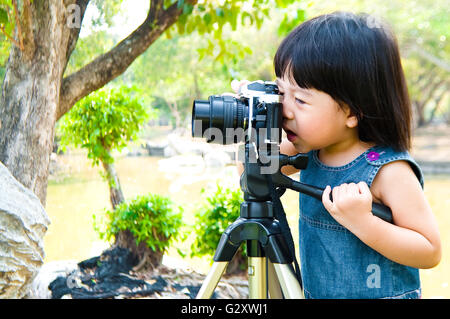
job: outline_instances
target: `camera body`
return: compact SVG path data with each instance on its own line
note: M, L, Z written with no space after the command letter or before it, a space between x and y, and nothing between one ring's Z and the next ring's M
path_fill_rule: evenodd
M279 146L281 142L282 131L282 111L281 96L278 90L278 86L273 82L254 81L240 88L239 98L227 95L214 95L209 97L208 101L194 99L192 115L192 136L206 138L208 143L229 144L243 142L242 149L239 153L239 161L244 162L244 171L241 177L241 188L246 199L251 197L269 200L270 190L267 184L266 175L278 172L280 167L279 156Z

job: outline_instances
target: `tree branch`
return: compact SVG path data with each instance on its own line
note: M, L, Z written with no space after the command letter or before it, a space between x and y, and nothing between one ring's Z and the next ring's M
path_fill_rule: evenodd
M436 113L439 108L441 102L447 93L447 89L449 85L449 82L445 82L443 86L443 89L441 93L434 101L435 103L435 105L430 114L430 116L427 122L428 123L432 122Z
M156 15L157 17L157 12L162 9L163 4L163 0L151 0L150 7L149 11L148 18L150 21L155 21Z
M14 16L18 34L19 42L19 47L21 51L24 51L23 37L21 29L21 24L19 18L19 12L16 0L12 0L12 3L14 7Z
M441 59L431 54L422 48L417 45L414 45L412 49L415 52L424 59L432 63L447 72L450 72L450 66L447 61Z
M20 48L20 43L18 42L13 38L9 36L5 30L5 28L6 27L2 26L1 25L0 30L6 38L19 48Z
M26 55L30 57L34 54L35 50L35 45L34 34L32 24L33 26L33 14L32 5L30 1L31 0L25 0L23 3L23 39L25 43L25 49Z
M162 5L162 1L154 0L150 3L155 7L150 8L146 20L134 31L126 38L109 51L98 57L88 64L76 72L64 78L61 85L59 106L56 117L57 120L67 112L76 102L90 93L100 88L124 72L135 59L140 55L168 28L175 23L182 13L182 8L178 8L177 1L164 11ZM193 5L197 4L197 0L188 0L187 2Z

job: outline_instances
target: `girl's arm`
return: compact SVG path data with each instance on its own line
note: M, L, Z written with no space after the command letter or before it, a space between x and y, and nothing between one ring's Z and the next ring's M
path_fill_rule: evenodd
M370 247L386 257L398 263L417 268L431 268L437 265L441 258L441 248L440 237L437 224L423 191L417 179L408 163L404 161L395 161L382 167L375 178L370 191L366 183L352 184L344 184L334 188L332 192L333 202L329 201L330 187L326 188L322 200L325 207L337 221L352 232L362 241ZM372 194L384 204L391 208L393 216L393 224L388 223L371 214Z

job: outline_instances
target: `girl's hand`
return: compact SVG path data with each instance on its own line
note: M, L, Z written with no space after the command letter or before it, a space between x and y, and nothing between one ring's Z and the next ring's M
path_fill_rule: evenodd
M367 184L364 181L359 183L341 184L340 186L334 187L332 191L330 186L327 186L324 191L322 197L322 201L325 208L336 221L349 230L354 233L361 227L367 227L373 217L372 211L372 195ZM330 194L331 192L333 201L330 200Z
M242 86L246 85L251 82L247 80L240 80L242 81L237 80L233 80L231 83L231 87L235 93L227 92L221 94L223 97L224 95L228 96L232 96L236 98L239 98L239 92Z
M249 84L251 82L248 80L234 80L231 82L231 86L233 90L234 91L238 94L239 94L240 88L245 85Z

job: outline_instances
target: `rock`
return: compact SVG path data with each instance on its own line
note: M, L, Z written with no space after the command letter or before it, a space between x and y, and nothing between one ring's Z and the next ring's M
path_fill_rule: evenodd
M165 156L165 150L168 146L167 143L156 143L149 141L147 141L145 145L145 149L148 151L148 155L152 156L156 156L160 157Z
M186 168L193 169L203 169L204 165L203 157L199 156L186 154L187 155L179 155L175 156L165 159L160 159L158 162L158 167L161 171L172 172L183 172Z
M199 141L199 140L194 141L184 138L180 137L179 135L173 134L169 134L167 138L168 147L169 147L173 150L175 154L169 156L185 154L191 154L204 156L204 155L212 150L211 146L203 141L204 140Z
M29 291L32 282L43 263L44 256L43 241L44 236L50 223L48 216L36 195L15 179L4 165L0 161L0 298L24 298Z
M204 156L205 166L210 167L223 167L231 163L232 162L229 154L224 151L216 150L212 151L214 152L209 152Z
M162 151L164 157L169 157L176 156L177 154L177 153L171 146L167 146L163 149L163 153Z

